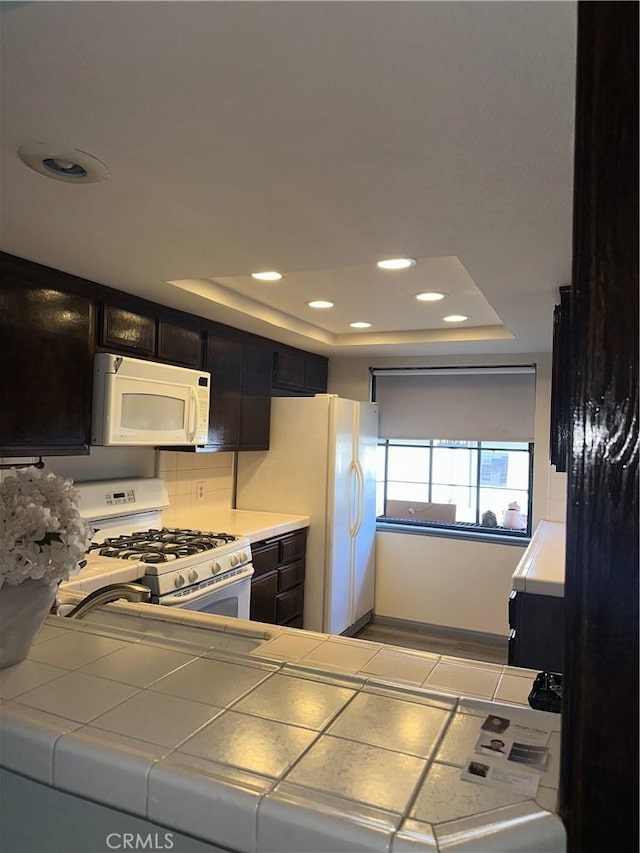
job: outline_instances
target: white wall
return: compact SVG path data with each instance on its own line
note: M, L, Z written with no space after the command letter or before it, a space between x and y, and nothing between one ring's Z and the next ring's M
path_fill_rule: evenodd
M378 532L376 538L376 578L375 615L495 634L507 635L507 600L511 585L511 575L525 547L475 542L424 535ZM566 476L555 472L549 461L551 374L551 353L519 354L413 357L336 357L329 360L328 391L355 400L370 400L370 367L464 366L502 364L535 364L537 368L534 439L533 526L543 519L563 521L566 501Z
M375 615L503 636L508 634L508 598L511 587L511 576L526 547L450 539L434 536L378 531L376 535L376 558Z

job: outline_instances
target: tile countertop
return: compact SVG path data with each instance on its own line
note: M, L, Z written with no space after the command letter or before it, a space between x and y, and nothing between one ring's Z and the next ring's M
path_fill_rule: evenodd
M565 555L565 547L566 527L564 523L545 521L539 523L530 542L516 568L512 576L512 589L524 592L559 597L564 597Z
M181 526L197 529L228 533L234 535L248 537L252 543L291 532L309 526L310 522L310 516L244 510L222 509L215 509L199 510L196 504L191 507L175 515L177 523L169 526Z
M566 834L555 811L559 756L559 716L531 710L525 702L534 675L532 671L423 653L363 641L166 608L118 602L97 610L81 621L49 616L26 661L0 672L0 766L70 794L133 814L231 851L292 853L365 850L404 853L423 851L564 851ZM536 797L461 780L461 767L472 754L483 718L489 713L549 731L550 765L542 775Z

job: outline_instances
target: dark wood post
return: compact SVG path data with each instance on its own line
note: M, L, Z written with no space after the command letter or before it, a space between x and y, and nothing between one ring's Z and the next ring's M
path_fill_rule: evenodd
M578 8L578 42L574 210L573 277L570 324L572 381L570 426L571 434L568 478L565 666L560 803L572 853L609 850L638 851L638 238L638 2L580 2Z

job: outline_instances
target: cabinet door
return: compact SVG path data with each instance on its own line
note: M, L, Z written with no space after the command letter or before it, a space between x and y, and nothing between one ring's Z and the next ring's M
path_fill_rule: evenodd
M305 360L303 354L280 350L275 353L274 360L273 385L277 387L289 388L302 391L305 386Z
M199 330L181 326L161 320L158 325L158 335L157 356L159 360L170 362L183 366L198 369L202 368L202 342Z
M277 582L277 571L263 575L251 581L250 620L276 624Z
M305 396L326 392L327 388L328 359L308 353L281 349L275 352L273 363L273 387Z
M89 453L92 383L92 364L94 311L92 302L86 297L30 286L29 282L6 276L0 280L0 398L0 456L85 454Z
M99 341L103 348L122 352L133 357L146 357L151 358L155 355L156 343L156 322L155 318L143 315L109 305L102 305L102 318Z
M319 357L307 356L305 360L305 388L319 393L325 393L327 389L328 369L328 360Z
M243 379L241 409L241 428L240 449L251 450L265 450L269 448L271 399L271 384L272 350L266 346L249 342L243 345Z
M224 449L237 449L240 441L240 423L242 380L242 343L236 341L209 335L208 339L206 368L211 374L211 388L208 444Z

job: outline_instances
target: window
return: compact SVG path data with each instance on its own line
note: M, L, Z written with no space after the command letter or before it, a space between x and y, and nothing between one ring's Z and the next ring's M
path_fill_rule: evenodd
M372 399L380 405L377 496L377 514L384 522L485 534L489 532L507 538L526 538L531 532L535 382L535 368L531 365L493 367L372 369Z
M530 535L531 497L531 481L533 466L533 444L524 442L454 441L439 439L416 441L385 439L378 443L377 516L385 521L432 527L495 533L518 538ZM515 504L517 509L508 509Z

